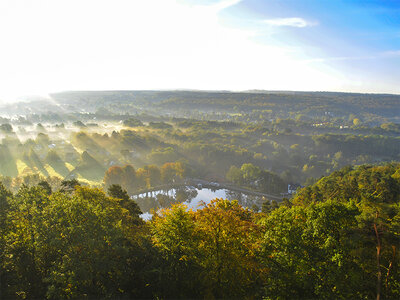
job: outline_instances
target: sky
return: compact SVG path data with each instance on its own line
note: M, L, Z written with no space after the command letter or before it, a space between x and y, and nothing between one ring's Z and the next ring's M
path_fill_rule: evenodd
M6 102L28 95L45 95L52 92L74 90L196 89L205 90L231 90L236 91L256 89L269 90L334 91L376 93L400 93L400 1L379 0L280 0L72 0L0 0L0 101Z

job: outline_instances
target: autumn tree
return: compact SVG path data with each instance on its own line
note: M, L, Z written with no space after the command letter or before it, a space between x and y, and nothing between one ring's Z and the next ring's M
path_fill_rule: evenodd
M183 179L185 177L187 169L185 165L181 162L176 162L174 163L166 163L162 166L160 171L161 173L161 179L163 183L173 183Z
M121 167L117 166L112 166L106 171L104 179L105 186L107 187L113 184L120 184L123 182L124 178L124 173Z
M196 229L199 233L200 237L199 250L202 256L201 257L200 263L204 271L203 276L206 296L218 298L255 297L260 296L260 283L264 275L264 271L257 262L256 254L258 250L258 239L261 233L260 227L254 223L253 214L250 210L242 208L237 201L231 201L220 199L216 199L203 208L195 212L196 224Z

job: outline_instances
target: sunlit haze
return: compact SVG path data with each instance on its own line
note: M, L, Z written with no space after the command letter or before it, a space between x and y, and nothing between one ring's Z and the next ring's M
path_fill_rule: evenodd
M11 101L23 95L44 95L51 92L67 90L178 89L233 90L264 89L269 90L303 90L396 93L400 93L400 4L389 1L281 1L229 0L225 1L121 0L1 0L0 5L0 35L1 39L0 56L0 101Z

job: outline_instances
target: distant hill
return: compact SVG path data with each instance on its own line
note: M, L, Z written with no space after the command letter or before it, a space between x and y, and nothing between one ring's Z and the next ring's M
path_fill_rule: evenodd
M400 111L400 95L384 94L366 94L331 92L266 91L249 91L239 92L217 91L141 91L74 91L51 94L51 96L60 107L67 110L94 112L100 109L105 109L119 113L129 113L133 114L145 111L155 114L164 114L178 115L187 110L196 110L200 112L231 113L246 113L256 111L270 111L274 117L289 117L295 114L303 114L311 117L320 116L328 113L335 116L347 117L351 114L370 116L375 116L379 118L388 118L392 121L399 121Z

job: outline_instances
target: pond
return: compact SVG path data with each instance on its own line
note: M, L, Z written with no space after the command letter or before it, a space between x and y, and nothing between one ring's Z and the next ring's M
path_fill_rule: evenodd
M226 189L213 189L205 188L199 189L188 185L187 187L165 191L156 191L151 193L134 196L133 200L137 202L144 213L140 216L144 219L149 220L152 215L150 211L169 207L175 203L182 203L187 205L188 209L196 210L211 202L214 198L221 198L231 200L238 200L239 204L243 206L257 211L261 209L261 204L267 200L263 197L251 195Z

